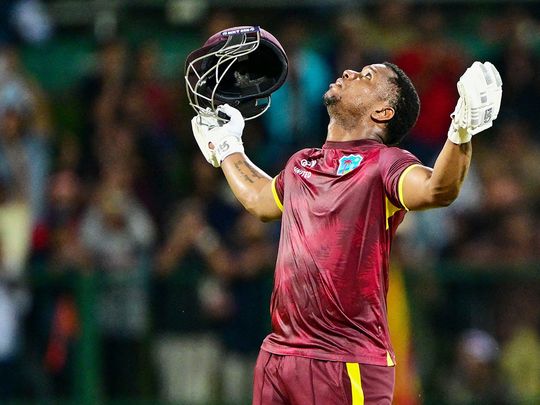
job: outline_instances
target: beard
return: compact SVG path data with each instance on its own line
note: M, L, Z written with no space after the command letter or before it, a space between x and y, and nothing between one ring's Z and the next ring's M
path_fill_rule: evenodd
M358 98L355 103L351 103L346 100L344 102L340 94L335 94L330 90L323 95L323 104L327 107L327 111L331 119L333 119L345 128L353 127L367 114L369 110L368 106L364 105Z
M323 96L323 101L324 105L328 107L337 104L340 99L339 97L333 94L329 94L329 91L327 91Z

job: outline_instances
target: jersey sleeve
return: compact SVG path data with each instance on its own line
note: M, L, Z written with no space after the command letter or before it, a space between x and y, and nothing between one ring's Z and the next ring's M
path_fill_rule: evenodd
M273 178L272 183L272 193L277 206L282 212L283 210L283 206L284 188L285 184L284 183L284 175L285 177L284 171L281 171L277 176Z
M402 208L408 211L408 209L403 202L402 189L403 180L408 171L414 167L421 164L418 158L409 152L396 147L393 147L382 150L379 162L379 167L382 179L387 197L393 205L399 208Z

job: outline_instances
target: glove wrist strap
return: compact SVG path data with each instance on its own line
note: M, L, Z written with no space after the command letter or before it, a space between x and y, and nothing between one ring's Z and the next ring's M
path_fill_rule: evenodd
M457 144L462 144L470 142L473 134L469 132L468 128L463 128L459 127L452 123L449 129L448 134L448 138L452 143Z
M237 137L233 136L228 136L222 139L221 139L219 144L215 146L215 152L218 159L220 163L227 157L234 153L244 153L244 149L243 144Z

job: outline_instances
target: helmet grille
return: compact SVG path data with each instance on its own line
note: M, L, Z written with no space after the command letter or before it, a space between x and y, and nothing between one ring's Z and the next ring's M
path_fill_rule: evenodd
M246 119L254 118L266 111L270 104L270 95L282 85L286 78L288 66L287 58L279 42L269 33L261 29L259 34L258 27L256 32L249 35L244 33L227 34L224 40L216 34L207 41L208 45L190 54L186 62L186 78L187 90L191 105L198 112L209 107L212 112L220 104L228 103L239 109Z

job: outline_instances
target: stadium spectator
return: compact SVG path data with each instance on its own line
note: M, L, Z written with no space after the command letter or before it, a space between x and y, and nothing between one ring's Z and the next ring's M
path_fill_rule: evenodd
M47 203L44 219L34 232L33 241L33 248L28 277L31 280L43 280L54 279L55 283L35 283L31 286L32 304L28 319L27 342L34 347L30 358L35 362L38 358L41 365L39 369L40 378L47 383L46 387L51 395L68 396L73 394L73 368L75 364L77 340L80 336L80 320L76 301L75 286L73 285L74 275L87 274L91 264L88 253L81 243L80 227L86 201L82 183L76 173L70 169L62 169L51 174L48 188Z
M82 149L87 152L82 155L81 170L84 179L95 179L99 170L95 151L99 146L99 139L95 139L95 133L99 133L103 128L111 125L116 122L118 118L117 114L122 102L122 96L127 80L127 69L126 65L127 49L125 43L120 40L112 40L101 45L98 54L95 69L82 78L76 93L77 99L82 108L82 130L80 142Z
M215 337L216 328L231 314L233 304L230 295L226 290L222 280L232 269L232 258L219 235L205 217L206 199L195 197L180 202L171 217L167 233L168 237L157 253L155 267L158 273L153 289L154 303L154 312L162 314L155 322L157 335L154 343L160 390L162 398L171 401L180 401L194 403L203 403L213 400L212 382L219 376L214 364L221 363L221 345ZM184 367L188 364L197 364L193 367Z
M503 379L507 384L508 393L512 399L512 403L521 404L536 403L540 395L540 336L539 332L540 318L540 294L538 294L538 283L533 281L532 283L512 283L506 287L498 305L499 309L498 328L500 332L502 344L499 368Z
M22 320L29 306L29 296L25 290L11 280L7 282L4 278L0 278L0 327L2 331L0 339L0 397L4 400L13 400L20 397L25 392L24 385L20 382L21 372L21 359L24 355L25 349L21 342L23 334L22 325Z
M174 194L173 179L179 146L174 117L176 111L173 107L173 102L175 95L170 86L161 76L159 69L162 55L157 44L149 42L141 44L136 54L136 63L133 68L132 77L128 82L121 97L121 105L119 109L119 114L129 129L133 145L137 155L138 165L136 180L136 192L160 227L163 225L166 209L173 201Z
M18 383L23 369L29 365L24 359L27 355L21 342L25 332L24 321L31 304L31 294L27 282L29 274L27 270L33 241L32 235L39 227L44 218L46 198L46 190L50 160L50 151L48 146L49 122L45 100L39 86L26 75L20 61L17 49L11 46L0 49L0 268L1 312L0 329L5 331L0 358L3 380L2 387L3 397L8 398L15 394L21 394L24 386ZM29 384L27 391L32 390Z
M144 339L149 327L148 304L148 279L151 248L155 239L155 226L148 214L130 191L127 167L120 164L111 164L105 171L91 203L82 220L81 233L83 246L89 252L93 266L102 274L98 298L98 318L103 340L103 359L106 391L109 396L115 398L131 397L140 394L142 389L140 382L144 361Z
M2 228L2 259L4 272L19 277L23 271L29 251L33 227L42 219L44 208L46 180L48 172L49 158L46 140L42 134L35 133L32 124L32 106L31 95L21 82L10 81L0 86L0 172L1 194L0 213Z
M223 361L223 395L231 403L248 403L251 398L251 387L253 379L253 365L256 359L259 348L259 343L267 334L270 329L269 321L260 315L268 311L268 301L271 292L272 274L272 269L275 262L275 244L271 244L269 236L270 225L264 224L244 211L238 218L234 226L229 245L231 254L235 259L231 264L230 271L221 278L231 299L231 311L224 320L221 334L225 351Z
M48 255L47 259L56 271L68 268L80 269L85 268L90 264L88 254L82 245L79 233L85 202L85 195L81 181L75 172L69 170L65 170L56 173L51 177L49 195L49 205L45 225L48 243Z
M463 405L476 403L495 404L511 404L505 393L505 386L497 373L497 360L500 353L498 344L492 336L483 330L472 329L463 332L459 339L456 349L456 362L449 374L442 377L441 385L445 392L445 398L450 404Z

